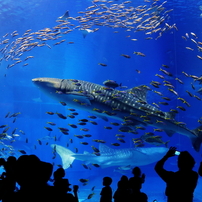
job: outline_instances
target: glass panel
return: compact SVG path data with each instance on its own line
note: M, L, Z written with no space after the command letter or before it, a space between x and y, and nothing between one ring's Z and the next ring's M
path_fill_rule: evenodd
M102 178L109 175L113 180L111 186L114 193L117 188L117 183L122 175L132 176L132 169L138 165L147 176L141 190L148 195L149 200L165 201L165 184L154 170L155 163L163 157L170 146L175 146L180 151L188 150L197 162L193 170L198 170L200 161L201 125L202 121L200 112L201 104L201 75L200 66L202 58L201 19L201 1L171 1L145 0L129 1L115 0L109 1L105 0L39 1L19 1L7 0L1 1L0 10L0 69L1 121L0 125L1 141L1 157L7 159L11 154L17 158L22 155L36 154L42 161L53 163L53 172L59 167L63 166L72 188L75 184L79 185L79 200L98 201L102 187ZM172 171L177 171L177 157L173 157L166 163L165 168ZM195 191L195 200L200 199L200 182ZM53 185L53 180L48 183Z

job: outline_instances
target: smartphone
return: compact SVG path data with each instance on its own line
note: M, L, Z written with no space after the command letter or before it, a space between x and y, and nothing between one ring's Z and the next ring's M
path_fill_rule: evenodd
M180 155L180 152L179 151L175 151L175 155Z

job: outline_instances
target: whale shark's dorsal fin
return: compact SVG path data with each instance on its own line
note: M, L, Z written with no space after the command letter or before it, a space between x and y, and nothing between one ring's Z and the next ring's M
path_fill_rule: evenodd
M144 101L146 101L147 95L148 90L150 90L149 87L148 87L145 85L139 85L141 86L134 87L126 91L133 93L135 96Z
M102 156L102 154L108 154L113 152L115 150L107 146L102 143L100 143L99 146L99 150Z

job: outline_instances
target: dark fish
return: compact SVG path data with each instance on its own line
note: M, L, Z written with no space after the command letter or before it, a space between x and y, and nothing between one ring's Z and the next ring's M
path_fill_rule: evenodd
M163 67L169 68L169 66L167 65L162 64Z
M117 138L117 140L123 143L125 143L125 140L121 138Z
M122 54L120 55L126 58L132 58L130 56L125 54Z
M85 169L89 169L89 167L87 165L83 164L82 165Z
M59 117L63 119L67 119L67 117L60 113L56 112L56 113L58 116Z
M86 128L81 128L80 130L87 132L90 130Z
M77 124L79 125L86 125L86 122L81 122L79 123Z
M75 116L73 115L68 115L69 118L75 118Z
M125 127L121 127L120 126L119 131L123 132L127 132L131 131L131 128L127 126L123 126Z
M177 108L181 109L182 111L186 111L186 109L185 108L181 106L177 106Z
M73 111L77 111L75 109L70 108L67 110Z
M103 127L106 129L111 130L112 128L113 127L105 126Z
M95 194L96 193L92 193L88 195L87 199L91 199Z
M97 164L91 164L94 166L98 168L99 167L101 167Z
M64 106L68 105L64 102L60 101L60 103Z
M47 122L47 124L49 124L53 126L57 125L53 122Z
M111 143L111 145L116 146L120 146L120 144L118 143Z
M20 114L22 113L18 112L17 113L13 113L13 114L9 116L9 118L14 117L16 117Z
M85 183L89 181L88 179L79 179L80 182Z
M81 135L73 135L76 137L80 139L85 138Z
M6 133L9 129L11 127L9 127L5 128L2 132L2 133Z
M84 145L88 145L90 143L86 142L79 142Z
M9 116L10 112L8 112L5 117L6 118Z
M171 73L165 70L160 68L160 72L161 71L165 74L169 76L173 76Z
M93 141L99 143L106 143L106 141L98 139L94 139Z
M86 119L81 119L78 121L87 122L89 121Z
M18 150L20 153L25 154L27 153L23 150Z
M53 129L49 127L43 127L49 131L53 131Z
M99 149L93 146L91 146L94 152L100 153L98 152L100 152Z
M47 114L52 115L55 113L53 112L46 112Z
M90 123L94 125L98 125L98 123L94 121L89 121Z
M73 128L77 128L78 127L74 124L67 124Z
M16 128L12 131L11 135L12 133L12 135L16 132L17 128Z
M108 87L115 88L119 86L119 85L116 81L112 80L107 80L103 82L104 85Z
M88 134L82 136L86 137L92 137L92 135Z
M4 128L5 127L9 125L1 125L0 128Z
M64 131L69 131L69 129L61 127L58 127L59 130Z
M25 132L21 130L18 131L23 135L25 135Z
M114 122L109 123L115 126L119 126L121 124Z
M15 123L17 119L18 118L14 118L12 122Z
M106 64L102 63L98 63L98 65L104 66L108 66Z

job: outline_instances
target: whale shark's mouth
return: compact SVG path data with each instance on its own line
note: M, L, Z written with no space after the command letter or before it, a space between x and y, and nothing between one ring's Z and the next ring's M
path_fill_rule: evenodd
M43 78L36 78L32 79L32 82L39 87L45 88L56 89L54 90L59 89L60 89L61 85L61 80L59 79L42 77Z

